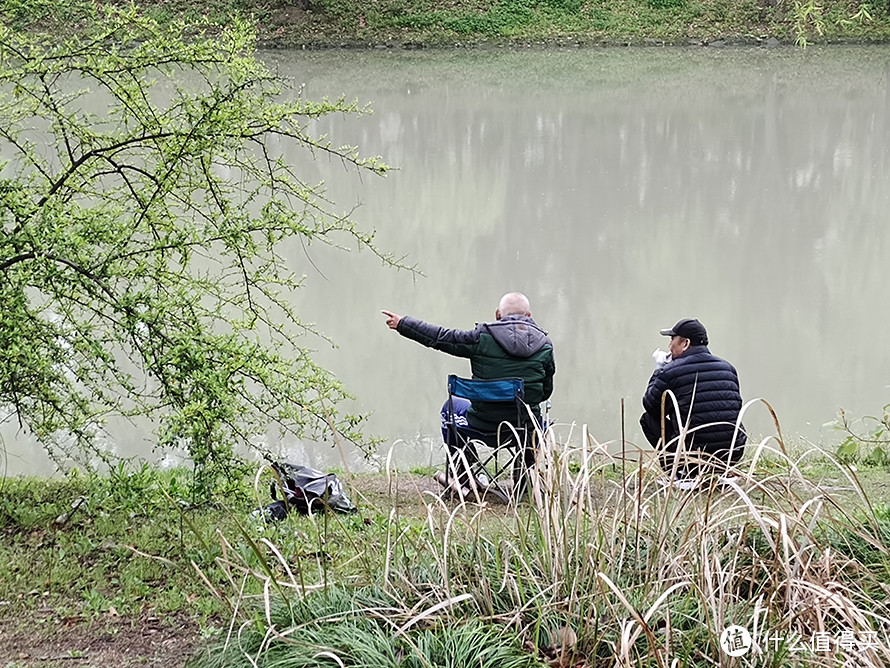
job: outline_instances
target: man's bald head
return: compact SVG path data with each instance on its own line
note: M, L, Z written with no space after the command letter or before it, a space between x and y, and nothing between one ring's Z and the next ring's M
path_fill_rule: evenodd
M495 315L497 320L507 316L514 315L531 316L529 300L525 295L517 292L512 292L504 295L501 299Z

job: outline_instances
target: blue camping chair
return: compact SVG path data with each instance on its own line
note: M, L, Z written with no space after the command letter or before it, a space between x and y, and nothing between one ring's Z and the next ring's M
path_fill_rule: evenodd
M517 378L489 380L468 379L449 374L448 379L448 399L446 405L448 438L451 475L458 471L457 478L465 483L467 473L478 481L489 481L478 492L484 495L490 493L505 502L518 501L526 491L528 483L528 470L534 464L537 427L535 417L524 400L524 380ZM458 423L454 400L458 397L474 402L504 403L515 407L515 419L501 423L495 432L484 433ZM487 456L479 457L477 446L485 447ZM503 483L512 478L512 490Z

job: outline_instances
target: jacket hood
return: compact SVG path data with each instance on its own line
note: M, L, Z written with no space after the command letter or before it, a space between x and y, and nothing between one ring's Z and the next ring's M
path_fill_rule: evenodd
M547 345L552 345L546 333L529 316L513 315L504 317L498 321L481 325L507 353L514 356L524 358L532 356Z

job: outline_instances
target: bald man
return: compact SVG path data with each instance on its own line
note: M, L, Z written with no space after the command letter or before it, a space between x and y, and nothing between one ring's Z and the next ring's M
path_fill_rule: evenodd
M555 366L552 343L547 334L532 319L529 301L525 295L513 291L502 297L495 312L495 321L478 325L470 331L447 329L410 317L383 310L387 325L403 336L429 347L455 356L469 358L473 379L487 379L520 378L524 381L525 400L540 422L540 404L552 395ZM516 418L516 409L500 404L480 402L475 404L456 400L457 427L466 437L487 440L482 435L496 433L501 422L513 422ZM443 407L443 436L451 451L460 446L452 438L445 420L446 408ZM463 454L473 463L477 453L468 448Z

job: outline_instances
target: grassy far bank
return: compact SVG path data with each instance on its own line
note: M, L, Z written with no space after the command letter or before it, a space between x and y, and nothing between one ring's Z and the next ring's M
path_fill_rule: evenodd
M665 43L670 44L706 43L721 39L752 44L767 36L790 42L797 41L885 39L890 33L890 19L887 8L865 3L782 0L471 0L464 2L443 2L439 0L380 0L364 2L345 0L309 0L304 11L271 6L264 10L248 9L260 21L261 37L287 44L352 44L463 45L483 43L551 43L576 45Z
M235 15L256 21L259 43L269 47L393 46L397 47L562 44L579 46L645 44L767 43L768 38L784 43L855 42L884 42L890 38L890 12L887 2L862 2L858 0L429 0L229 0L222 2L171 0L141 0L136 3L142 11L163 23L180 19L212 26L227 25ZM22 14L15 3L7 2L1 12L14 27L24 27L37 18L66 24L79 21L78 2L64 2L47 7L47 18Z
M890 34L890 18L886 6L857 2L825 2L790 0L472 0L457 2L434 0L301 0L280 2L231 4L221 12L235 11L256 18L261 42L287 46L376 45L436 46L515 43L576 44L580 45L665 43L669 44L706 43L721 40L753 44L768 36L787 42L885 40ZM190 5L177 9L176 3L144 4L145 10L165 17L170 12L187 13L206 10L207 17L221 16L219 8Z
M890 587L890 499L885 466L848 467L812 453L802 461L766 451L748 456L738 488L679 494L662 490L652 469L620 464L592 451L561 447L546 469L538 495L518 509L441 500L427 472L342 476L360 510L356 515L290 516L285 522L265 524L249 517L251 509L270 501L264 478L256 493L251 480L211 505L190 506L179 472L121 468L106 476L73 476L66 480L5 479L0 487L0 667L63 666L76 658L91 666L184 665L196 650L209 649L191 664L200 668L249 665L248 654L265 666L286 658L288 665L337 665L318 652L335 653L344 665L412 665L412 651L436 663L441 647L458 647L469 656L484 641L492 650L490 665L592 665L623 653L637 665L659 665L658 654L666 651L691 666L716 656L719 628L732 620L750 627L751 615L761 615L761 624L790 633L887 632L887 594ZM767 665L796 665L785 646ZM830 657L809 654L801 665L820 665Z

